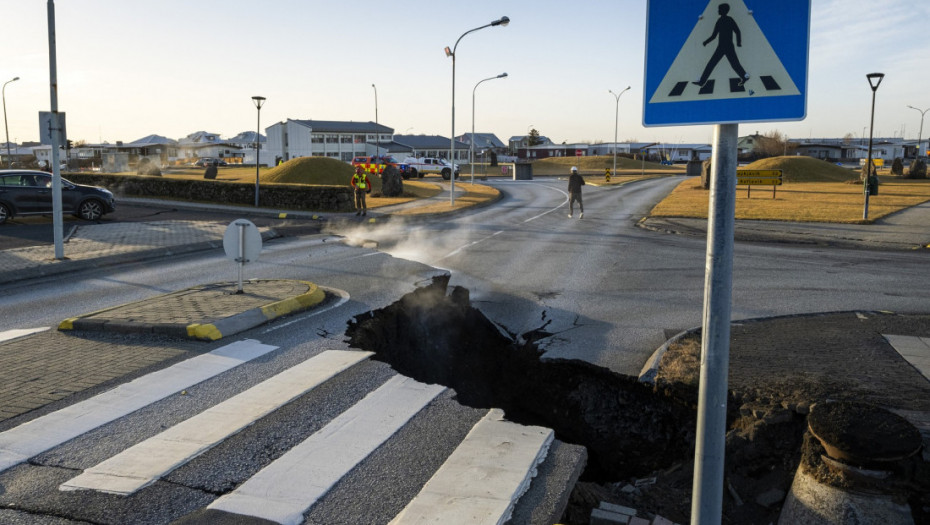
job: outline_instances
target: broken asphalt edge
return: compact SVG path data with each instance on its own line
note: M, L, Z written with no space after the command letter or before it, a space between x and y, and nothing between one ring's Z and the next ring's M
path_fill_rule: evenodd
M698 334L703 330L700 326L682 331L670 338L653 352L640 371L638 378L640 382L654 385L660 366L661 359L670 346L691 335ZM841 310L835 311L793 314L774 316L743 319L731 319L731 326L735 325L764 322L779 319L785 319L805 317L813 317L843 314L867 314L898 315L899 312L880 310Z
M325 292L316 284L308 281L296 280L308 286L308 292L250 309L212 323L141 323L88 319L90 317L99 315L127 305L120 305L64 320L58 325L58 330L63 331L77 330L134 333L158 333L207 341L215 341L223 337L233 335L260 325L282 316L309 309L322 303L325 298ZM159 296L164 297L188 293L211 285L201 285Z

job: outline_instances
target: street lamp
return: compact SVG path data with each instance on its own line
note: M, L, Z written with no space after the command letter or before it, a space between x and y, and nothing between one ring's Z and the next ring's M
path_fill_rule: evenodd
M921 120L920 129L918 137L917 150L917 159L919 160L923 151L921 147L922 132L924 116L927 111L930 111L930 108L923 110L910 105L906 106L921 113Z
M255 207L259 207L259 169L260 139L260 110L266 99L261 96L253 96L252 99L257 109L257 130L255 140L255 159L256 165L255 188L255 196L254 203Z
M501 17L501 18L490 23L467 31L460 36L451 50L448 46L444 50L447 56L452 58L452 127L450 151L451 157L451 172L450 176L451 184L451 204L454 208L455 196L455 114L455 58L458 44L464 36L470 33L487 27L496 26L507 26L511 20L506 16Z
M866 75L872 91L871 117L869 133L869 140L867 166L867 174L864 183L864 203L863 220L867 220L868 216L869 190L872 174L872 150L873 142L874 120L875 94L884 77L884 73L871 73Z
M6 140L8 163L8 168L11 168L11 164L12 158L11 158L9 137L8 130L6 109L5 100L5 89L6 85L12 82L19 80L18 76L4 83L2 87L2 98L4 118L5 131L6 135Z
M484 79L478 82L473 88L472 105L472 134L470 143L471 151L470 155L471 159L471 182L473 185L474 181L475 139L475 91L480 84L486 81L502 78L505 78L509 75L505 72L502 74Z
M615 113L615 126L613 163L613 169L612 174L616 176L617 148L617 142L618 138L617 136L618 124L619 104L619 100L623 93L624 93L630 89L630 85L618 94L613 92L611 89L607 91L615 97L616 104Z

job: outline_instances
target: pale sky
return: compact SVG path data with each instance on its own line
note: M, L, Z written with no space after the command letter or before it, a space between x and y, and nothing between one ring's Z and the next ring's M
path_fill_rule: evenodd
M534 128L556 142L613 141L615 93L632 86L619 101L619 141L710 143L713 126L642 127L646 0L592 0L577 2L541 0L438 2L434 0L357 1L307 0L162 0L154 3L119 0L61 0L55 2L59 109L66 113L69 139L91 142L133 141L153 133L177 139L199 130L217 133L226 138L257 128L253 94L268 98L261 112L261 128L288 119L375 121L375 83L378 121L399 133L451 135L452 60L443 53L465 32L507 15L512 21L508 27L489 27L469 34L460 41L456 57L456 134L471 132L472 93L478 81L507 71L508 78L484 82L476 90L476 132L493 132L503 141ZM865 74L877 71L887 74L876 97L875 136L917 138L921 115L907 105L930 109L927 24L930 19L930 2L907 0L813 0L807 112L805 121L741 124L740 135L777 130L795 138L868 134L871 93ZM47 0L0 0L3 22L0 84L19 75L5 90L10 141L38 141L38 112L50 110Z

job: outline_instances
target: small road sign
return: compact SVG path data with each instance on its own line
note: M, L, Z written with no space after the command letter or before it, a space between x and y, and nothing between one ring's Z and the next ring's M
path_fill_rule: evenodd
M649 0L647 12L645 89L643 122L645 126L734 123L760 121L801 120L806 117L806 102L811 0L785 0L777 2L766 0Z
M751 186L765 185L772 186L772 197L775 198L776 194L776 186L782 185L782 170L743 170L737 169L737 186L747 186L747 197L751 197Z

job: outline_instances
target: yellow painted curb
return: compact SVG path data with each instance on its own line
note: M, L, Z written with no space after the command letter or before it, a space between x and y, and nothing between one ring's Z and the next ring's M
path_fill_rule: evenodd
M279 219L283 219L287 217L287 214L285 213L279 213L278 217Z
M58 326L58 330L73 330L73 322L80 318L69 318L69 319L62 320Z
M302 308L306 308L314 306L322 302L325 298L325 293L316 284L306 281L298 281L308 285L308 291L298 296L267 305L261 308L263 315L268 319L272 319L293 312Z
M212 324L199 324L195 323L187 326L187 333L189 337L205 340L215 341L222 338L221 332Z

